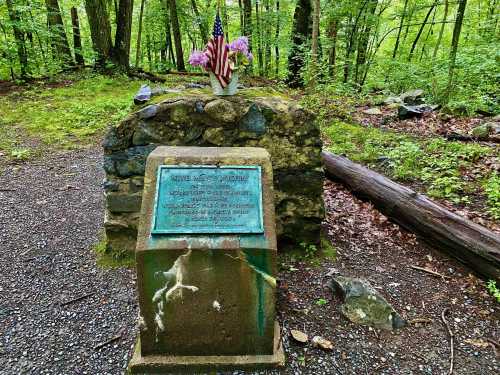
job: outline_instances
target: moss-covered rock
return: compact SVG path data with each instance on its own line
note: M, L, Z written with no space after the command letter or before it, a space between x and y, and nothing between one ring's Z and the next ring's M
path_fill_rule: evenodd
M277 232L280 240L284 239L298 244L302 242L318 243L320 239L320 225L324 215L322 194L323 176L320 155L322 145L319 128L312 113L308 112L284 94L270 88L256 88L240 90L238 95L222 98L211 95L209 89L195 88L165 94L154 98L147 105L130 114L119 124L110 128L103 143L105 156L104 167L106 172L105 191L111 193L107 207L106 232L108 236L108 246L112 249L116 246L133 250L135 246L135 233L138 219L137 202L142 189L145 161L149 153L159 145L264 147L270 152L273 165ZM124 205L116 213L116 203ZM126 202L126 195L135 197ZM120 198L110 198L114 195Z
M390 330L403 327L406 323L387 301L372 287L368 281L361 279L350 278L350 277L339 276L332 279L331 287L344 298L344 302L341 308L343 314L354 323L372 326L372 327Z

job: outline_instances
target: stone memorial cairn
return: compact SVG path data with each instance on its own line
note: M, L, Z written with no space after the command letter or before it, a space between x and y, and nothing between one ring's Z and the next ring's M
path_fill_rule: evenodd
M285 361L278 326L275 320L276 260L277 252L272 168L268 152L261 148L166 147L161 145L151 153L147 160L136 254L137 280L140 310L138 343L128 369L133 373L188 372L270 367L282 365Z
M117 253L135 250L138 220L140 213L146 157L158 145L178 146L263 147L270 153L273 167L277 233L280 244L289 243L296 245L318 243L320 236L320 226L324 215L323 198L323 173L320 155L321 149L320 131L313 115L303 109L291 99L270 89L242 89L237 96L222 98L211 95L207 89L191 89L187 90L176 90L156 99L157 103L151 104L130 115L120 123L109 130L104 140L106 209L105 226L108 250Z

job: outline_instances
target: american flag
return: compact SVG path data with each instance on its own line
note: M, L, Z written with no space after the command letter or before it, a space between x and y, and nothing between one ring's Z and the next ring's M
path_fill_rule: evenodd
M224 37L221 20L217 12L214 25L213 36L209 41L207 45L207 54L210 60L210 67L212 71L217 78L223 88L224 88L229 84L232 73L228 56L228 49L224 40Z

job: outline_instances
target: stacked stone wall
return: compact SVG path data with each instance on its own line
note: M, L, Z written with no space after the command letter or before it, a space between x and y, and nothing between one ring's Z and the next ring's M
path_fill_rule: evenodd
M320 157L321 147L320 132L313 114L306 111L289 98L273 92L251 89L245 89L235 96L223 98L212 96L202 90L187 90L161 99L131 114L117 125L110 128L103 142L106 179L104 185L106 200L105 227L108 247L113 252L134 251L141 202L146 158L157 145L181 146L241 146L264 147L270 152L273 166L277 233L280 242L305 243L318 243L320 236L320 225L324 215L323 196L323 174Z

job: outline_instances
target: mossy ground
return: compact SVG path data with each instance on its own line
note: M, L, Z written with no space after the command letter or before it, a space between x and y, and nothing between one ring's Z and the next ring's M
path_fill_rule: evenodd
M451 142L438 137L423 139L402 134L339 121L332 121L322 127L324 135L329 140L328 150L336 154L345 155L352 160L366 165L383 173L396 180L414 184L423 192L434 198L445 199L453 203L467 205L478 197L485 201L491 218L496 219L500 218L500 197L497 189L498 179L497 174L484 166L486 158L495 156L497 151L493 148L473 143Z
M123 118L133 104L133 96L142 82L123 76L104 76L86 72L82 73L59 77L57 82L47 82L0 97L0 106L2 113L0 120L0 151L3 157L10 159L25 159L31 156L39 154L43 149L74 148L96 143L96 136L107 126Z
M100 235L100 241L93 245L93 251L95 252L97 265L102 268L111 268L111 269L123 267L129 268L133 268L135 265L135 258L133 254L129 252L119 253L112 252L107 251L107 245L104 233Z

